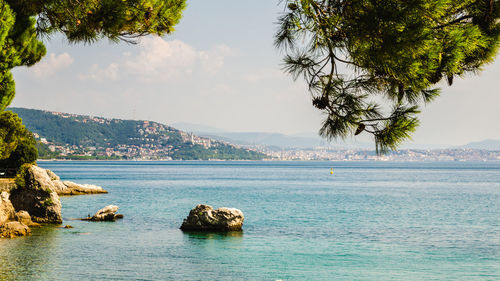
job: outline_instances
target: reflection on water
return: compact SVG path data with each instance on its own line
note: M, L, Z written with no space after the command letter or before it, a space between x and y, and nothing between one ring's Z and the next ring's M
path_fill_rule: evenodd
M54 275L57 274L58 260L59 251L58 249L60 230L52 226L46 226L42 228L32 228L32 236L10 239L0 239L0 279L5 280L18 280L21 275L26 280L54 279Z
M185 239L193 248L196 251L200 249L204 249L204 251L215 251L222 248L229 249L229 248L236 249L241 247L243 242L243 231L234 231L230 232L183 232Z
M233 238L242 238L243 236L243 231L220 232L199 232L187 231L183 231L183 232L189 239L193 239L220 240L230 240L232 241L236 239L230 239Z

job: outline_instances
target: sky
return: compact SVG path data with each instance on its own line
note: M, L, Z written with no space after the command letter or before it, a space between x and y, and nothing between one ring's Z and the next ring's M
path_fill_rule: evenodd
M144 37L139 44L113 43L103 40L93 45L69 45L61 35L44 41L47 47L47 55L41 62L30 68L20 67L13 70L16 81L17 93L11 106L49 110L125 119L147 119L167 124L182 123L193 123L238 132L271 132L287 134L314 134L320 129L322 114L313 108L304 81L294 81L281 70L283 54L274 48L273 41L277 18L283 9L278 0L248 0L244 1L224 0L188 0L188 6L180 23L173 34L163 37ZM443 84L442 95L434 102L424 107L421 116L421 123L410 144L458 145L486 139L500 139L500 90L497 82L500 75L500 59L475 77L471 75L455 80L452 88ZM365 136L360 136L361 141L370 140Z

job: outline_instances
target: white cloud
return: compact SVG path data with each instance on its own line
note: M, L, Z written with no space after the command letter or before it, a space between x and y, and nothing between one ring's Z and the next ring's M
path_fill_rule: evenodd
M193 72L193 67L197 59L197 52L189 45L179 40L167 41L157 37L151 38L144 38L140 53L136 56L124 62L124 67L126 71L134 75L138 75L142 78L148 80L177 79Z
M28 69L36 78L42 78L50 76L62 69L66 68L72 64L75 60L67 53L63 53L58 55L51 53L41 61L34 66Z
M81 80L92 79L90 80L103 81L109 81L109 80L113 81L118 79L118 71L119 67L117 63L113 63L104 68L105 69L100 68L98 64L96 64L92 65L90 70L88 74L80 74L79 77Z
M208 51L200 51L198 54L203 70L208 73L213 75L217 73L223 67L225 58L229 56L233 56L235 53L231 48L225 45L218 45Z
M234 55L235 52L229 47L225 45L218 45L208 50L203 50L199 51L190 45L179 40L174 40L168 41L158 37L147 37L142 40L138 54L133 54L129 52L123 53L119 62L112 63L106 67L102 68L96 65L92 66L89 73L80 75L81 79L90 79L101 81L105 78L115 80L119 78L134 77L141 81L151 82L152 81L177 81L191 77L194 73L214 75L223 68L226 57Z

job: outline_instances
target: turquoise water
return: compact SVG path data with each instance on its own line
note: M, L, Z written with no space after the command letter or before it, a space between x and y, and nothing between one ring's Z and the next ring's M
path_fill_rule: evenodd
M30 237L0 241L0 279L11 280L303 280L500 280L500 162L471 163L465 162L431 163L352 162L40 162L40 166L53 170L65 180L102 185L110 194L62 198L64 224L73 225L73 230L50 227L35 229ZM178 228L192 207L199 203L238 208L245 213L244 233L223 234L182 233ZM109 204L117 204L126 218L113 223L98 223L73 220L93 213ZM331 166L336 173L330 175Z

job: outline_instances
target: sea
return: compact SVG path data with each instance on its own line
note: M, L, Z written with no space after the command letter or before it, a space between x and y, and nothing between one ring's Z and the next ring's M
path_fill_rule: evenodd
M30 237L0 240L0 280L500 280L500 162L395 162L233 161L88 161L39 162L39 166L52 170L64 180L99 185L108 190L108 194L61 197L64 225L72 225L71 229L52 226L35 229ZM241 209L245 217L243 232L205 233L182 232L179 228L183 220L197 204ZM110 204L117 205L125 218L115 222L90 222L78 220Z

